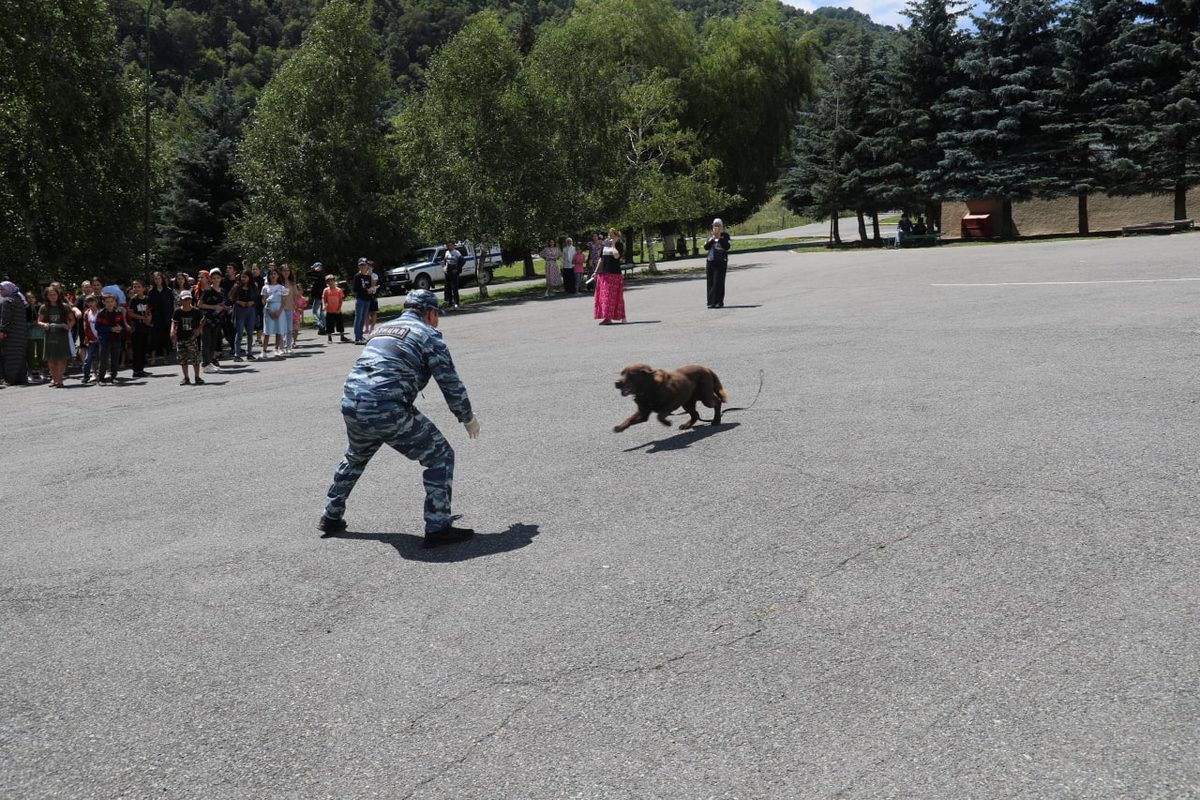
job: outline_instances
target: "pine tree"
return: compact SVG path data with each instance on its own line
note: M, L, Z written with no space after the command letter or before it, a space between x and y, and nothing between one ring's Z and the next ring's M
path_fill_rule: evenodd
M235 147L240 135L243 112L228 83L220 82L213 87L205 99L192 104L192 112L200 123L194 136L182 144L175 158L171 184L161 209L156 258L171 271L193 271L196 267L215 264L233 257L235 253L226 242L226 228L239 213L244 190L233 171Z
M1063 14L1066 21L1059 38L1060 65L1054 70L1057 89L1058 120L1044 127L1058 141L1054 179L1042 192L1048 196L1075 195L1078 199L1078 232L1088 234L1088 195L1100 190L1113 194L1137 189L1137 183L1131 183L1129 164L1117 160L1122 152L1127 154L1147 112L1147 103L1138 93L1138 74L1142 71L1137 56L1139 43L1145 40L1146 22L1138 20L1138 0L1076 0Z
M962 0L912 0L901 13L911 21L901 32L894 65L882 79L895 87L892 96L896 112L887 147L893 158L892 165L886 174L894 189L892 206L912 210L923 207L933 229L940 230L940 204L929 177L943 157L943 151L937 141L938 133L950 128L942 101L963 82L958 63L965 53L968 42L966 34L959 28L959 21L964 14Z
M1152 27L1151 41L1143 54L1149 72L1142 89L1149 99L1145 125L1132 152L1135 161L1142 167L1149 190L1173 192L1175 219L1186 218L1186 197L1188 188L1200 184L1200 37L1200 2L1196 0L1159 0L1141 4L1141 13L1150 20Z
M841 209L851 207L854 199L850 184L851 153L856 143L856 134L842 124L843 74L833 70L829 79L818 91L811 106L799 114L799 120L793 134L792 165L779 181L784 205L796 213L821 219L827 216L831 219L831 239L834 244L841 244L838 216Z
M998 199L1004 204L998 234L1012 236L1011 201L1031 198L1050 185L1055 167L1056 143L1046 126L1055 121L1053 72L1058 60L1055 24L1057 17L1055 0L992 0L984 15L973 18L979 32L959 65L964 77L963 85L949 89L933 110L951 126L936 138L944 153L936 167L924 176L934 190L945 196L966 199Z

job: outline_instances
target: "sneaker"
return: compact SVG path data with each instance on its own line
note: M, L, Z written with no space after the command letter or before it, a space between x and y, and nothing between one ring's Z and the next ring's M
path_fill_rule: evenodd
M81 378L81 384L86 386L91 384L91 377L86 375Z
M257 357L256 356L252 354L248 354L246 357L248 361L256 361Z
M365 345L367 340L363 339L359 339L354 341L355 346L356 345Z
M180 381L180 386L190 385L191 383L190 379L189 379L185 377L184 379Z
M243 357L239 356L235 356L233 359L234 363L243 363L244 361Z
M459 528L449 524L439 531L425 534L423 546L429 548L437 547L464 541L474 536L475 530L468 528Z
M348 343L352 341L346 336L341 334L340 338L340 342Z
M283 351L276 349L274 357L276 359L282 359L285 357L285 353Z
M194 381L194 385L202 385L206 383L203 379L198 376L197 376Z
M203 367L203 372L207 374L211 374L219 372L219 368L214 364L210 364Z
M323 532L321 538L328 538L337 534L345 531L347 527L345 520L340 518L334 519L323 515L318 522L318 529Z

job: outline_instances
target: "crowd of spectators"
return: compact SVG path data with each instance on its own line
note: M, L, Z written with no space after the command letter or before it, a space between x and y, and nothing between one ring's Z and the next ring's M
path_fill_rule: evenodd
M169 278L155 271L149 280L83 280L76 290L55 281L38 291L25 291L10 281L0 282L0 378L8 385L41 384L60 389L69 373L83 385L110 385L124 378L125 369L132 378L148 377L147 368L175 363L181 371L181 385L204 384L203 374L219 373L226 358L236 362L286 358L294 353L307 307L312 307L321 333L331 342L335 331L347 343L341 313L344 294L334 275L327 275L320 261L309 267L309 281L303 285L289 264L231 264L199 272L195 278L180 272Z

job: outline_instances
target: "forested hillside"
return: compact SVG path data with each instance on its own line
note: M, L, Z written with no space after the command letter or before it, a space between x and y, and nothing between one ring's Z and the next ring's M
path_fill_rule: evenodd
M227 80L239 98L252 101L292 50L299 46L305 32L325 0L113 0L110 4L116 25L121 61L131 69L142 70L148 62L158 92L178 95L221 79ZM523 4L482 0L373 0L368 4L371 26L379 38L381 56L393 80L395 89L401 92L421 87L430 56L464 25L471 15L486 8L496 11L507 29L532 39L543 22L564 19L574 6L573 0L532 0ZM779 7L789 30L797 34L816 30L816 40L826 46L860 30L885 31L853 9L823 8L811 14L781 3ZM676 6L686 12L699 27L707 18L734 15L745 3L741 0L677 0Z

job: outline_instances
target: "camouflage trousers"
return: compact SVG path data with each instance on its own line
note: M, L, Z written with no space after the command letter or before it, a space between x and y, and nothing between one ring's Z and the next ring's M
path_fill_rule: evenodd
M423 479L426 495L424 506L425 532L441 531L450 521L454 460L454 451L437 427L418 411L393 405L382 406L369 402L342 399L342 410L348 441L345 456L336 469L333 482L327 493L325 516L337 520L344 516L347 499L370 460L382 445L386 444L410 459L419 462L424 468Z

